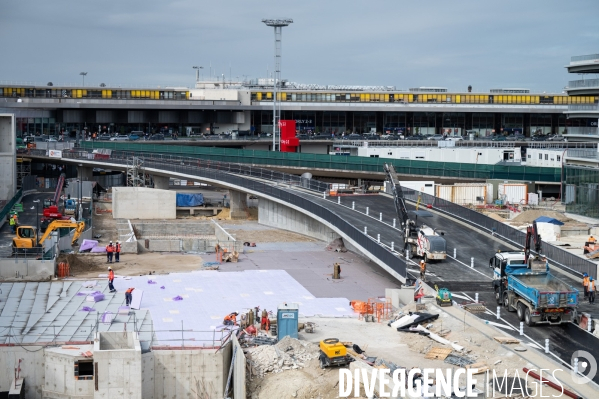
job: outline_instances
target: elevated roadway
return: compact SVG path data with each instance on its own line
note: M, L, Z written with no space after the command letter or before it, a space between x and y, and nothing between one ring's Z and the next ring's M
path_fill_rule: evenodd
M209 170L205 163L199 164L197 159L190 159L187 164L182 159L181 164L152 161L145 163L147 172L200 181L249 193L274 201L294 209L328 226L389 273L401 281L418 275L418 261L404 258L398 229L393 227L393 219L397 218L392 198L386 195L357 195L337 197L329 197L324 195L318 183L313 182L308 186L295 185L290 181L265 174L264 170L257 168L252 172L245 169L233 170L222 170L224 164L214 163ZM491 283L492 271L488 266L489 260L497 249L506 250L518 249L461 221L440 213L432 212L433 216L420 221L434 228L444 231L449 255L447 260L430 264L427 271L430 283L449 288L456 296L457 301L472 300L477 292L480 300L485 302L487 312L479 316L515 336L532 348L544 348L546 338L550 340L550 354L562 363L565 369L570 366L572 353L579 350L586 350L599 360L599 347L595 337L572 324L553 326L540 325L535 327L524 326L524 337L518 335L519 323L516 315L501 307L501 319L496 318L496 305ZM62 162L95 167L124 169L127 165L123 159L91 160L76 157L63 159L48 158L42 153L29 156L48 162ZM559 277L577 288L581 284L575 276L560 270ZM581 311L593 313L593 319L599 315L592 305L581 304ZM599 383L599 375L593 379ZM456 247L456 257L452 256Z

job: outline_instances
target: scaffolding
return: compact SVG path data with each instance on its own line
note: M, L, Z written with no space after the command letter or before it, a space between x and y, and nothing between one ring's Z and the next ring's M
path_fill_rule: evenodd
M128 157L127 160L127 169L126 173L127 177L126 185L129 187L153 187L153 183L152 176L144 172L143 159L136 157Z
M27 176L31 175L31 159L29 158L18 157L16 160L17 172L17 188L21 188L23 183L23 178Z

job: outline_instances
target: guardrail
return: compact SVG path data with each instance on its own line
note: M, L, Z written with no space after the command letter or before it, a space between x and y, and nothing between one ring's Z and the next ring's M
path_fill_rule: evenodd
M568 111L599 111L599 104L595 103L591 104L572 104L568 105Z
M181 156L191 156L207 160L221 161L226 160L236 163L260 165L267 167L302 167L310 170L319 169L326 169L350 172L374 173L383 175L383 163L392 163L400 173L413 175L476 179L503 179L559 182L561 178L561 169L545 167L492 165L416 160L409 160L390 158L379 158L347 156L301 153L290 153L255 150L245 150L228 148L174 145L170 146L136 143L126 143L107 142L103 143L82 143L82 148L90 149L97 148L118 149L146 154L175 154Z
M419 196L421 197L421 203L431 204L435 210L463 220L496 236L500 236L507 241L523 249L525 245L526 232L525 233L476 211L437 197L410 189L404 188L404 195L406 199L416 202ZM584 272L591 276L595 276L597 272L597 266L596 264L543 241L542 250L542 254L547 257L549 261L563 269L575 272L581 276ZM489 259L493 254L489 253Z
M599 62L599 54L591 54L589 55L572 56L571 59L571 63L581 62L586 61L598 60Z
M390 268L405 278L407 272L405 262L394 254L374 241L369 237L345 220L327 208L309 199L282 188L279 184L296 186L321 193L328 189L328 184L312 179L304 179L298 176L240 164L202 160L188 157L166 156L159 154L141 154L113 151L109 158L93 160L94 162L127 165L127 159L132 156L137 156L143 160L143 167L184 174L219 181L278 199L287 204L295 206L329 223L338 229L360 246L384 263ZM89 160L85 153L63 153L64 158Z
M19 189L9 202L7 203L6 204L0 212L0 226L7 220L7 216L9 212L10 212L12 208L19 200L22 196L22 189Z
M582 158L594 159L598 159L599 157L599 152L595 150L575 149L568 149L566 155L566 157Z
M568 89L579 88L590 88L599 87L599 79L589 79L587 80L581 80L569 81L568 84Z

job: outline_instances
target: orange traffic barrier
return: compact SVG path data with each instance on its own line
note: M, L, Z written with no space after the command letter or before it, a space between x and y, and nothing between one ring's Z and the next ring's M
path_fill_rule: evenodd
M57 277L60 278L64 278L69 276L70 274L70 268L68 263L64 262L60 262L58 265L57 273Z

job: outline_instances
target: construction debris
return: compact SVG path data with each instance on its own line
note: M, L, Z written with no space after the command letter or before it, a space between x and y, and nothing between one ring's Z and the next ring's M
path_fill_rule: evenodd
M337 238L327 245L327 250L331 251L340 252L347 252L347 248L344 246L343 239L341 238Z
M475 374L481 374L489 370L489 368L485 363L481 362L477 362L477 363L466 365L466 369L476 369L476 372L472 373Z
M445 348L433 347L425 356L426 359L430 359L443 360L452 352L452 348Z
M520 340L511 337L505 336L497 336L493 337L493 339L502 344L520 344Z
M307 362L313 359L318 359L319 355L319 350L318 345L311 343L301 341L287 336L280 341L275 345L264 345L253 348L247 349L247 356L254 371L261 377L268 373L279 373L287 370L298 369L302 369Z
M460 367L466 367L466 366L474 363L474 361L468 357L449 354L444 360L445 363L451 364Z

